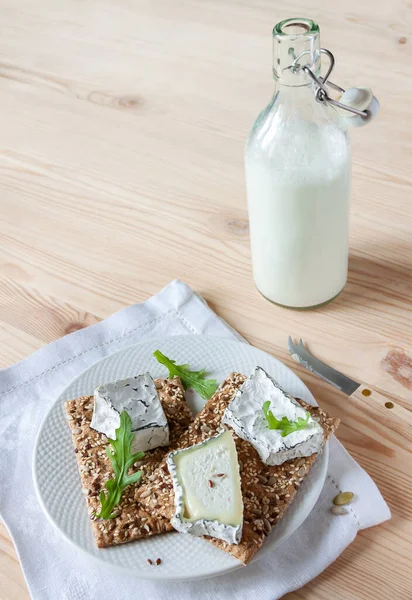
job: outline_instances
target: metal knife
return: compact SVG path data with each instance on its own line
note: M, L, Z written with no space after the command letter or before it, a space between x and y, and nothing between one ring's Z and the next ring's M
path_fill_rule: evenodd
M367 385L358 382L352 379L338 371L311 355L305 347L301 339L296 345L289 335L288 342L288 347L293 359L297 361L308 370L317 375L349 396L349 400L360 410L375 420L380 422L412 441L412 412L384 396Z

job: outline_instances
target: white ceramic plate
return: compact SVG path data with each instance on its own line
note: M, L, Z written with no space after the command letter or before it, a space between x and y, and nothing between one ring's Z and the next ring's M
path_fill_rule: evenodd
M92 394L97 385L148 371L155 377L166 377L166 369L151 356L158 347L163 353L180 363L189 363L192 369L206 368L210 376L221 382L233 370L248 375L256 365L263 367L290 393L312 404L316 404L312 395L302 381L285 365L264 352L244 343L227 341L212 337L187 335L172 337L133 346L105 358L86 370L69 385L52 406L40 428L34 451L33 464L34 482L39 501L47 517L68 541L105 565L125 570L138 577L168 580L198 579L226 573L242 566L238 560L201 539L190 535L172 533L100 550L95 543L83 495L69 428L63 410L64 401L88 394ZM298 528L310 513L323 487L328 463L328 451L327 446L314 465L285 516L274 529L253 560L258 560L276 548ZM197 413L205 402L190 390L186 395L192 409ZM162 558L162 566L155 568L148 566L147 557Z

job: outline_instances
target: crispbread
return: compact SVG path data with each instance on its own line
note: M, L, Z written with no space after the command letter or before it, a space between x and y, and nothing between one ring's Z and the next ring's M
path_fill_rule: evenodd
M96 519L94 515L100 508L99 493L105 486L105 482L113 476L113 470L105 450L108 443L106 436L90 428L94 402L93 396L86 396L66 402L65 407L72 436L84 494L86 498L93 529L98 547L110 546L173 530L169 520L147 511L135 501L135 494L141 484L147 481L166 453L170 450L193 419L192 415L184 397L183 388L179 379L173 380L156 379L155 382L164 411L168 420L170 435L170 446L157 448L145 453L144 459L132 467L132 471L142 470L142 477L139 483L127 487L124 491L118 508L119 514L116 518L109 520Z
M317 454L304 458L295 459L278 466L269 466L263 463L250 443L236 436L232 430L236 445L241 472L242 492L244 507L244 522L242 540L237 546L214 538L205 537L208 541L236 557L245 564L249 562L263 543L265 538L280 519L292 501L300 484L316 459ZM226 380L204 407L178 441L176 448L185 448L201 442L222 429L221 421L224 411L236 392L245 380L245 376L234 373ZM170 520L175 511L172 481L164 459L146 484L137 490L136 496L154 518L158 515ZM298 399L303 408L311 413L312 417L318 419L325 432L325 442L337 427L340 420L331 418L320 408L311 406Z

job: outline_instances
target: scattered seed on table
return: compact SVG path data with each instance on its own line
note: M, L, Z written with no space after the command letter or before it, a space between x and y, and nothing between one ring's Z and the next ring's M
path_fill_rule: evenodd
M342 506L334 505L330 508L330 512L335 515L343 515L348 514L348 510Z
M162 562L163 561L159 558L157 558L156 561L156 565L160 565Z
M153 565L153 561L149 558L148 557L147 561L149 565Z
M350 503L354 496L355 495L351 492L343 492L339 494L333 499L333 504L336 505L344 505Z

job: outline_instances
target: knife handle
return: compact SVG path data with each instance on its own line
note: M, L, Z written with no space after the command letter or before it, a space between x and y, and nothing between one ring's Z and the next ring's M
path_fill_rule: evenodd
M412 412L406 409L378 392L361 383L360 387L348 398L360 410L405 438L412 441Z

